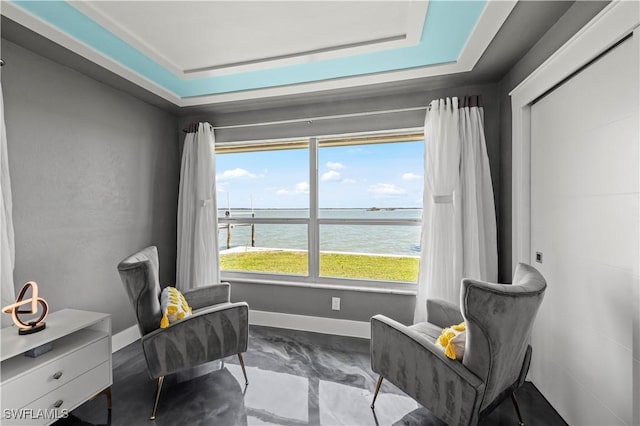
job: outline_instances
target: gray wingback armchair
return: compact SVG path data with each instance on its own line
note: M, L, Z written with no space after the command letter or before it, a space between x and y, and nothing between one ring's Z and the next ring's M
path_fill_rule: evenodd
M158 252L156 246L150 246L126 258L118 264L119 274L135 311L138 325L141 335L141 342L150 377L158 380L156 394L150 419L155 419L157 407L164 376L211 361L237 354L247 385L248 383L242 353L246 351L248 342L248 306L246 302L230 303L230 288L228 283L217 284L184 291L184 296L193 310L193 314L165 328L160 328L161 317Z
M461 313L455 305L437 300L427 300L427 321L407 327L382 315L376 315L371 320L371 362L373 371L380 375L371 406L372 410L384 377L449 425L474 425L510 394L521 424L524 424L513 392L523 384L530 364L532 350L529 343L532 326L546 288L546 281L536 269L526 264L519 264L516 269L512 285L494 284L468 279L461 280ZM451 360L434 344L443 328L463 321L467 324L466 347L462 362Z

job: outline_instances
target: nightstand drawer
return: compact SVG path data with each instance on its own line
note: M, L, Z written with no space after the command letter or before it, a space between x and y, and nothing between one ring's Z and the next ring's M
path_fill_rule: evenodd
M91 397L110 385L110 362L107 361L94 368L54 390L48 394L30 403L21 410L18 411L19 416L15 418L3 418L3 423L14 425L44 425L52 423L58 418L69 412ZM3 414L6 415L7 411L3 409Z
M12 380L2 385L2 407L9 409L22 407L63 385L73 380L84 373L109 360L110 352L109 338L108 336L75 351L63 357L56 359L22 375L18 380Z

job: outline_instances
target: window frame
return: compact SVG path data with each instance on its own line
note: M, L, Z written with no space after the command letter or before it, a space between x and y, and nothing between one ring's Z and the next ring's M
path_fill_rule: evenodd
M399 294L415 294L417 283L407 282L331 277L320 276L320 225L410 226L422 226L422 219L381 218L374 219L336 218L319 218L319 174L318 153L323 141L329 141L326 146L351 144L358 145L357 140L364 140L359 144L384 143L424 140L423 129L419 129L401 129L383 132L363 132L345 135L302 138L295 138L291 145L308 140L309 168L309 214L307 218L276 218L218 217L218 225L235 224L307 224L307 234L308 276L287 274L221 270L220 274L223 281L299 286L314 288L333 288L343 290L372 291ZM221 153L269 150L256 144L257 149L251 149L248 143L241 143L242 148L233 148L239 143L226 143L222 145ZM279 149L285 149L287 139L268 141ZM377 136L380 142L371 142L371 138ZM404 135L415 139L401 139ZM352 139L349 143L340 142Z

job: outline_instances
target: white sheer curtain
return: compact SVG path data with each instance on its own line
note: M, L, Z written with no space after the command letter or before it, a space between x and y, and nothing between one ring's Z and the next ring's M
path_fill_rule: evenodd
M217 214L215 180L215 142L213 129L209 123L198 123L197 128L190 129L185 138L182 159L178 206L177 241L177 286L181 291L219 282Z
M484 131L484 110L477 106L477 96L469 100L472 105L458 109L458 98L434 100L428 109L425 121L425 183L424 187L422 249L414 322L426 321L426 298L440 298L459 305L461 278L466 277L496 282L497 278L497 238L494 199Z
M497 282L497 236L494 197L484 131L484 108L477 106L477 97L472 97L469 101L470 105L460 109L461 142L461 192L463 276L493 282Z
M1 257L0 270L1 306L5 306L15 302L15 293L13 277L15 254L13 221L12 218L12 199L8 161L7 142L4 115L4 104L1 83L0 85L0 123L1 127L0 154L0 212L1 216L0 225L0 259ZM11 324L10 316L6 315L2 315L2 326L7 326Z
M461 272L456 252L459 235L459 228L456 224L456 209L454 193L459 184L460 146L458 98L448 98L432 101L426 115L424 131L425 137L425 180L423 202L423 222L420 269L414 322L426 321L426 298L438 298L456 302L459 291L454 284L460 282Z

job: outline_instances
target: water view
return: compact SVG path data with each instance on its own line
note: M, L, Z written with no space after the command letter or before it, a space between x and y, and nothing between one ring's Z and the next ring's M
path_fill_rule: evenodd
M320 229L320 251L327 251L408 256L418 256L420 249L420 226L406 225L343 225L321 224ZM307 250L307 224L257 224L255 228L255 247L300 250ZM422 209L376 208L366 209L320 209L319 218L346 219L421 219ZM253 216L257 218L308 218L308 209L255 209ZM251 226L234 226L231 230L231 247L251 247ZM231 210L230 217L239 219L251 217L251 210ZM219 240L220 250L225 250L227 241L227 229L222 227L219 231ZM225 217L225 210L219 210L219 217Z
M220 264L222 270L287 275L313 276L403 282L415 282L418 272L421 226L407 221L420 220L422 209L424 142L410 138L405 141L387 141L353 140L343 144L297 144L289 150L279 145L270 150L268 142L256 151L230 151L223 155L216 155L216 191L220 218L225 218L225 208L229 210L229 217L240 220L229 228L223 223L218 232L221 251ZM309 262L308 244L309 226L305 223L255 224L242 223L242 218L281 219L308 219L312 201L311 194L316 194L320 220L335 219L338 224L320 223L317 230L320 250L313 262ZM396 224L372 225L356 222L380 219L396 219ZM317 165L311 166L311 149L316 149ZM317 166L317 179L310 179L310 170ZM319 269L309 273L308 266L317 262ZM357 223L340 223L341 219Z

